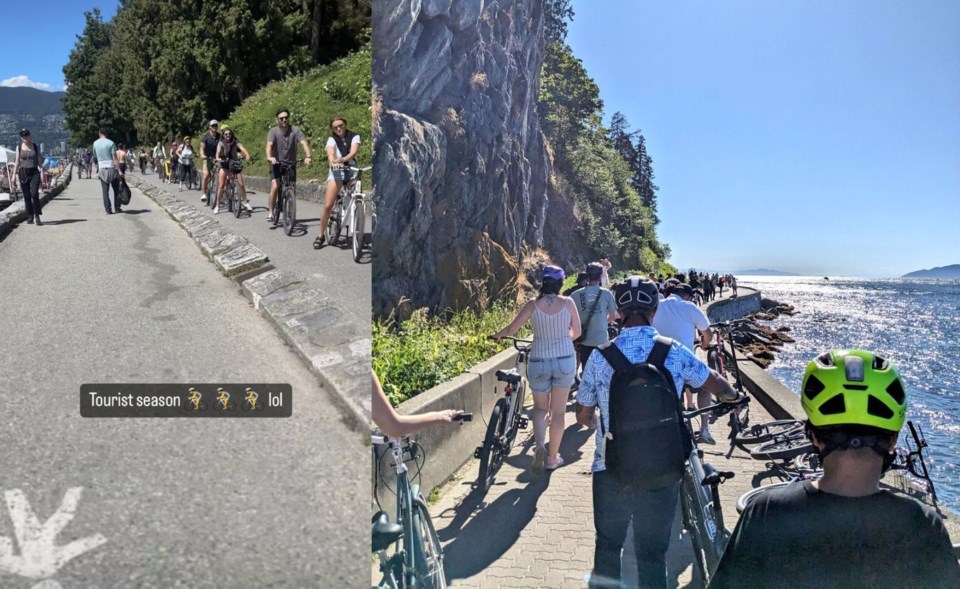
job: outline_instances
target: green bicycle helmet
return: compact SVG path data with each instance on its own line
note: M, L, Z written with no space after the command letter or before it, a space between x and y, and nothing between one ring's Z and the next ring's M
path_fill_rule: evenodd
M820 355L807 365L802 384L801 403L811 425L818 428L834 426L864 426L895 433L899 432L905 420L907 404L905 389L898 373L892 364L883 358L868 351L858 350L831 350Z

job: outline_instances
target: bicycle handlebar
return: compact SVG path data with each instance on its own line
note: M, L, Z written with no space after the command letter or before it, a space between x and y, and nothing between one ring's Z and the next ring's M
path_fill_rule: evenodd
M507 339L512 341L514 348L519 351L523 351L519 346L519 344L527 344L532 345L532 340L521 339L511 336L504 336L497 338L492 335L488 335L487 338L498 342L501 339Z
M737 320L715 322L709 325L710 328L721 327L727 328L744 323L749 323L751 319L735 319Z
M715 413L719 416L735 408L750 402L750 396L743 395L739 398L730 402L721 402L702 408L691 411L684 411L682 416L686 419L691 419L707 413Z

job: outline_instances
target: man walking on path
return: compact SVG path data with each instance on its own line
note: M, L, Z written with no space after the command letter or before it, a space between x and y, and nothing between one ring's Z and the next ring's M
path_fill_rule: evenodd
M713 338L713 333L709 326L709 321L703 311L691 301L694 292L691 285L681 283L667 291L667 297L660 302L652 324L660 335L674 339L693 353L695 334L698 329L702 334L701 348L705 350ZM709 419L701 418L700 441L709 444L716 443L709 430ZM710 393L700 390L697 397L697 407L705 407L711 403ZM684 388L685 404L689 409L692 405L692 391L688 388Z
M607 326L609 321L615 321L617 317L617 306L611 291L600 286L605 269L600 263L589 263L586 269L587 281L588 285L574 292L572 297L577 308L581 322L583 336L579 342L579 361L581 369L586 366L587 361L594 349L609 342Z
M271 128L268 134L266 146L266 156L271 165L271 186L269 198L269 205L268 222L273 222L275 215L275 208L279 186L283 171L281 164L290 167L292 180L296 182L297 144L301 145L306 155L305 162L308 166L311 162L310 147L299 127L289 125L289 109L281 108L277 113L278 126Z
M93 147L98 163L98 177L101 183L104 208L107 214L118 213L122 212L120 204L120 180L123 175L120 171L120 164L115 143L107 138L107 129L99 129L100 138L94 142ZM114 192L114 207L111 211L109 196L109 190L112 185Z
M596 408L599 407L602 426L597 428L595 453L592 469L594 522L596 537L593 571L589 587L621 587L621 554L627 530L632 520L639 586L646 588L666 587L666 556L679 494L679 479L657 488L643 490L622 481L618 472L609 472L604 443L611 437L610 391L615 371L602 353L593 354L585 369L579 392L576 413L578 423L587 427L597 427ZM639 276L632 276L615 288L615 297L623 316L623 329L613 344L630 363L648 362L659 334L651 325L659 303L659 295L656 284ZM672 394L678 394L684 384L697 388L701 387L725 401L735 401L737 394L729 383L677 342L672 342L665 354L662 365L672 383ZM621 475L631 465L617 464L616 469Z

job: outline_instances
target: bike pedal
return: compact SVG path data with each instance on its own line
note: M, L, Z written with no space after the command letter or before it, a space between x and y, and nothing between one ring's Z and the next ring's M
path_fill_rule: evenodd
M522 418L518 419L518 428L523 429L527 429L529 422L530 421L526 418Z
M482 446L476 448L474 454L474 458L479 459L481 456Z

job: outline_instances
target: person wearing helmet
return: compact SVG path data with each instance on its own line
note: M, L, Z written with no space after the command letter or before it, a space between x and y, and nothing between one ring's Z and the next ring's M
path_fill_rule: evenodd
M573 342L580 334L580 322L577 309L572 299L559 295L565 276L563 269L553 265L544 267L539 296L534 300L528 301L510 324L491 336L494 340L513 335L528 321L532 323L533 343L528 361L527 378L534 397L533 421L535 438L534 469L556 469L564 463L559 451L565 427L566 404L570 389L573 384L577 365ZM548 418L550 428L549 457L545 446Z
M641 491L623 484L611 473L607 472L602 450L604 446L601 429L597 428L596 449L592 466L594 523L596 534L594 565L589 587L621 587L621 554L627 529L632 519L639 587L666 587L666 556L679 494L679 482L650 490ZM657 284L640 276L630 276L622 283L614 286L613 294L623 317L623 328L614 343L631 363L645 362L654 348L658 333L652 325L660 301ZM609 397L614 370L602 353L592 354L585 367L577 399L576 415L578 423L587 427L597 427L596 414L598 407L605 432L610 430ZM686 348L674 340L667 353L664 364L679 396L684 384L705 390L723 401L734 401L739 397L729 383Z
M818 481L801 481L757 495L744 512L734 530L710 587L960 587L960 568L943 521L937 512L912 498L880 488L880 478L893 461L898 436L905 420L907 405L906 387L892 363L874 353L861 350L831 350L815 358L806 367L801 389L801 404L808 419L807 433L821 459L824 476Z
M600 263L595 262L587 265L586 269L587 281L587 286L575 292L573 296L581 321L582 331L582 338L579 342L578 359L580 368L584 367L591 354L596 348L609 342L607 323L618 320L617 305L611 291L601 286L601 282L606 268Z

